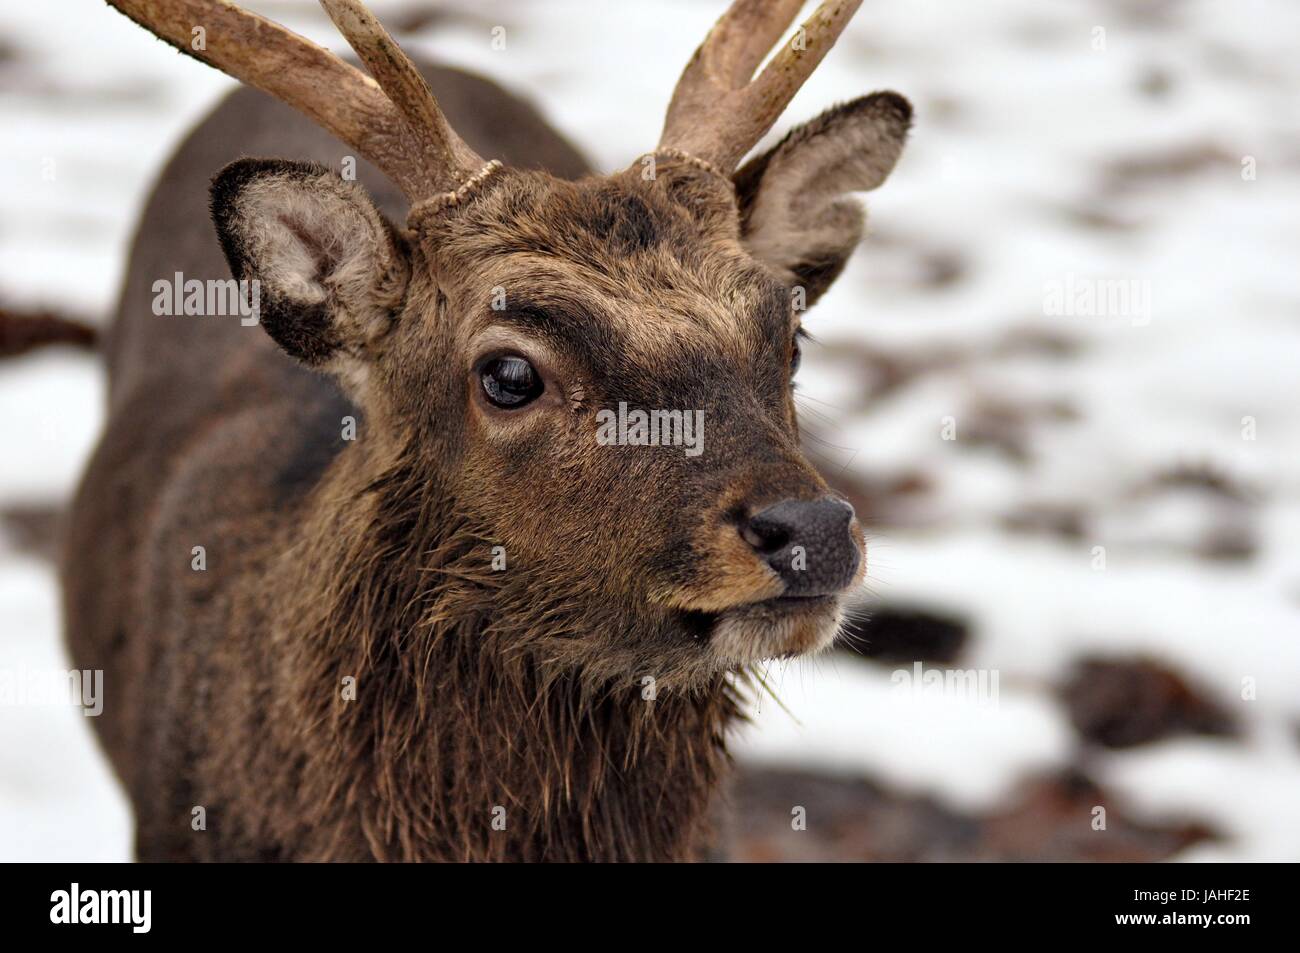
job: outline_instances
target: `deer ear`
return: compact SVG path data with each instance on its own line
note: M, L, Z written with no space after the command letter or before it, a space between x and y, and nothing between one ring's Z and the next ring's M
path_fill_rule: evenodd
M836 106L793 130L777 145L747 162L734 176L744 241L751 254L780 271L804 290L809 305L837 279L861 236L864 217L860 204L847 193L875 189L887 178L902 151L913 113L907 100L894 92L879 92Z
M360 187L318 164L270 159L241 159L222 169L211 185L211 212L224 254L236 279L256 282L259 321L283 351L313 367L362 358L367 345L388 331L405 294L410 268L405 243Z

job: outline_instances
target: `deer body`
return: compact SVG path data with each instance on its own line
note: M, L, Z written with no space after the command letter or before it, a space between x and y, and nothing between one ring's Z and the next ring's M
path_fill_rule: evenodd
M110 382L108 426L73 504L64 564L65 622L76 667L104 670L107 709L95 726L133 801L141 859L302 860L674 860L701 857L736 706L728 676L754 660L816 650L833 638L841 597L862 574L861 530L800 454L788 385L792 362L791 284L815 298L839 273L861 230L861 213L841 195L882 181L901 147L909 116L901 97L882 93L830 110L730 176L738 160L775 117L751 115L716 142L688 122L700 107L690 84L732 75L729 109L774 100L773 81L749 94L742 80L782 29L763 4L739 0L684 73L655 166L600 178L532 109L491 84L454 70L423 68L437 104L402 54L355 0L322 0L384 90L324 52L282 33L284 70L234 44L210 43L205 59L309 112L343 142L258 91L237 91L192 133L164 171L143 215L107 348ZM597 410L622 405L695 411L709 424L702 457L673 448L601 448L592 437ZM262 288L261 330L232 316L160 317L151 308L159 278L226 279L231 273ZM245 27L242 10L202 0L119 0L115 5L177 45L207 16L227 39ZM838 8L809 23L819 59L848 15ZM314 74L346 89L325 105L306 103ZM371 157L351 184L336 173L358 150ZM787 24L799 5L779 0Z
M227 631L269 632L261 594L312 506L310 495L344 446L343 421L360 413L330 380L284 358L264 333L240 326L235 316L153 316L153 280L177 272L200 281L230 278L208 216L208 185L214 171L245 154L291 156L336 166L353 151L289 108L257 90L238 90L190 133L164 171L144 210L107 345L110 399L108 425L73 507L64 571L66 628L78 664L101 669L116 688L119 717L100 721L105 745L134 799L141 859L258 857L269 853L240 843L242 827L274 822L233 817L233 805L252 802L268 813L292 808L305 820L340 778L362 766L330 765L342 774L312 781L282 770L300 754L273 745L274 718L256 708L255 698L287 696L301 676L267 670L257 644L221 646ZM438 87L448 116L476 147L571 179L589 171L584 159L529 106L489 82L455 70L425 66L424 74ZM363 159L356 174L386 214L402 218L408 200ZM209 737L236 751L261 750L270 775L234 776L219 751L204 751ZM321 576L284 604L289 621L322 600ZM343 677L362 668L345 653L320 662L341 691ZM356 843L303 850L302 857L357 857L370 849ZM194 689L200 679L232 689L230 710L212 709L210 693ZM194 806L205 806L214 819L205 836L187 836ZM340 468L335 484L344 499L361 492L355 468ZM224 797L198 776L204 753L213 764ZM284 802L277 806L265 781L282 776ZM191 569L193 546L204 546L206 569ZM505 787L481 819L490 833L491 807L511 794ZM290 858L303 842L294 841L281 856Z

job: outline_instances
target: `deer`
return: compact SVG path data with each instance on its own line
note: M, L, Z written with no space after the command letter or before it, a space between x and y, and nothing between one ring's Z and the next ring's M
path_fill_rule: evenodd
M136 857L149 861L684 861L709 858L730 770L729 737L745 716L744 674L759 661L816 654L833 643L845 605L866 577L862 523L804 455L792 392L806 309L836 281L864 231L859 193L879 187L896 164L912 122L908 100L886 90L838 104L749 157L845 28L861 0L824 0L784 44L800 0L734 0L702 42L675 85L658 144L623 170L601 175L525 101L474 74L411 60L359 0L320 0L355 55L353 63L226 0L109 0L110 5L170 45L243 83L192 130L166 165L142 212L116 313L101 342L108 368L108 420L71 505L61 562L66 640L77 667L104 671L105 708L95 730L133 806ZM257 282L258 322L153 313L154 285L173 276ZM598 442L596 416L619 405L700 413L702 449Z

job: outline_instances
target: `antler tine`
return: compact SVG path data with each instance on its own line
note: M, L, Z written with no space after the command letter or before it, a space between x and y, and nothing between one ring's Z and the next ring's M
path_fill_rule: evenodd
M811 18L802 25L804 42L801 48L789 43L776 55L753 84L755 94L759 102L769 104L767 108L772 113L768 129L827 54L861 4L861 0L846 0L838 3L824 0Z
M328 51L280 25L225 0L108 0L110 5L175 48L292 106L374 163L400 187L413 202L459 187L466 176L458 163L441 166L429 161L430 152L406 118L375 81ZM195 42L197 28L202 28L203 43ZM457 152L456 159L469 158Z
M755 80L753 72L802 7L800 0L734 0L685 68L669 106L659 147L689 153L730 173L749 150L762 138L825 56L861 4L861 0L823 0L793 41L783 47Z
M415 143L427 154L426 164L443 172L455 189L483 168L485 161L466 144L448 123L424 77L382 25L359 0L319 0L322 7L364 63L408 125Z
M713 80L730 89L740 88L750 81L762 60L793 21L805 0L736 0L710 31L695 57ZM687 70L696 65L694 60Z

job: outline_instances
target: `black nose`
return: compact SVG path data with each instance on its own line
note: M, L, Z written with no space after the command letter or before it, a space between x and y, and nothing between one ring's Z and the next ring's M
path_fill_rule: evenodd
M843 500L828 497L814 500L785 500L759 511L741 525L741 534L786 584L785 596L815 596L839 592L850 584L858 571L861 556L850 529L854 514L853 508Z

